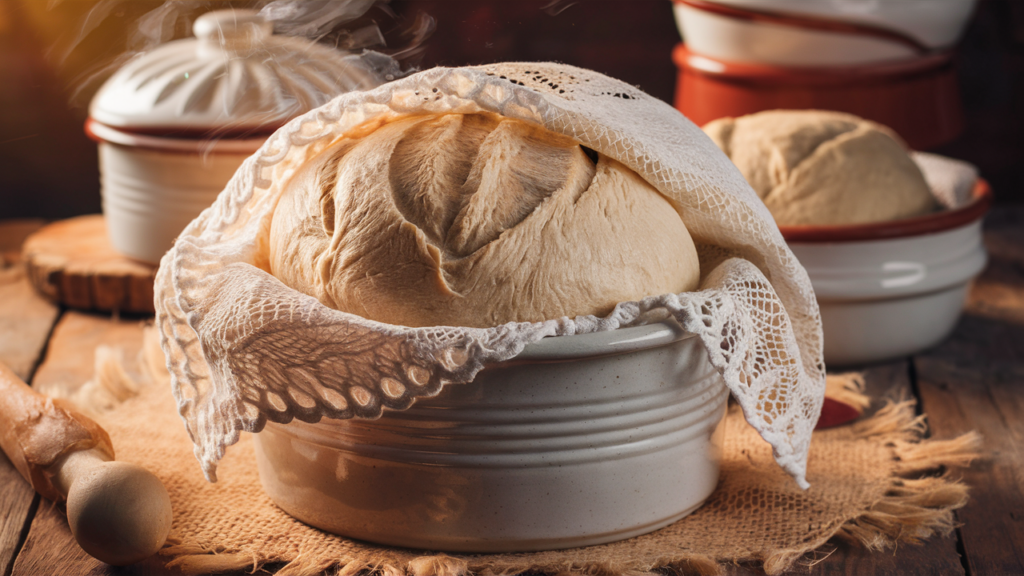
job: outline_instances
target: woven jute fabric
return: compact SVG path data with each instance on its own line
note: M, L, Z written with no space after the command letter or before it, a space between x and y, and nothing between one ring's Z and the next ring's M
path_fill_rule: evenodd
M922 440L923 422L910 403L893 404L865 421L815 433L807 473L812 487L804 492L773 460L770 448L733 408L728 415L720 485L702 508L677 523L648 535L606 545L537 553L486 555L464 555L390 548L330 535L295 520L276 507L264 493L259 482L252 437L246 434L222 462L219 483L207 483L197 462L168 387L154 384L142 388L139 395L98 416L113 440L118 459L138 463L153 471L166 484L174 507L172 535L161 553L188 574L267 566L282 576L326 573L348 575L374 571L382 575L451 576L470 574L512 574L527 570L556 574L647 574L655 571L686 574L716 574L726 562L754 562L771 574L783 573L797 562L809 560L831 537L845 537L876 549L950 532L953 526L952 511L967 502L966 488L935 470L968 463L979 440L972 435L946 441Z

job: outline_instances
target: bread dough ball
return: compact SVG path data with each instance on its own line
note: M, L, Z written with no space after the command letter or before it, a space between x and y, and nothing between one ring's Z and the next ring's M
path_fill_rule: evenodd
M642 178L619 162L581 147L576 141L524 122L482 113L414 116L394 120L359 138L343 139L305 163L288 182L272 219L269 250L271 273L292 288L314 296L327 306L382 322L415 327L440 325L488 327L505 323L608 313L619 302L695 289L700 271L693 242L675 207Z
M868 223L908 218L936 210L938 205L916 163L911 159L899 138L886 127L844 113L809 110L803 111L773 110L737 118L723 118L705 125L703 129L731 159L764 202L779 225L822 225Z

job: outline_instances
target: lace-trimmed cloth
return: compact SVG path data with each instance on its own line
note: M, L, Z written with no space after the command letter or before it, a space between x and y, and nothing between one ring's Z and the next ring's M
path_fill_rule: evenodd
M820 318L809 279L789 250L767 210L725 155L693 124L668 105L621 82L590 71L557 64L516 63L470 68L435 68L365 92L348 93L290 122L243 164L215 203L188 226L162 261L155 288L157 322L177 404L207 479L216 481L216 464L242 431L259 432L266 422L378 416L383 408L404 409L418 398L435 395L443 386L469 382L484 365L509 359L540 338L606 330L641 323L652 314L667 312L701 339L748 421L773 448L775 460L803 486L811 433L820 411L825 386ZM488 329L448 327L413 328L384 324L327 308L311 297L290 289L268 273L266 242L273 210L286 182L298 167L341 137L356 138L391 120L408 115L490 112L543 126L627 165L675 204L698 248L703 276L698 292L654 296L618 305L608 317L561 318L537 323L512 323Z

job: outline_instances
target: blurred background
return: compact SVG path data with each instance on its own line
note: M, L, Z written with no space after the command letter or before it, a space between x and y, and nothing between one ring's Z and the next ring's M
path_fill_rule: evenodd
M254 6L257 2L177 2L173 14L159 21L156 29L139 30L139 19L169 5L163 1L0 0L0 219L27 217L55 219L100 211L99 177L96 144L82 132L90 99L105 78L123 62L123 55L158 41L189 36L192 19L213 8ZM670 0L516 0L396 0L374 6L347 29L376 24L384 43L373 48L394 55L406 67L454 66L505 61L556 61L592 69L623 80L671 104L676 96L678 70L671 54L680 40ZM997 203L1024 203L1024 0L979 0L952 60L964 116L963 130L953 140L933 147L932 151L973 162L993 186ZM321 41L343 45L349 38L344 33L325 35Z

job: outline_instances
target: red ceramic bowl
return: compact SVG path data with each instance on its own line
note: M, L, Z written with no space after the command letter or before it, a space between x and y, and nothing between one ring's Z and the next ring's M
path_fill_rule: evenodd
M693 53L682 42L673 50L673 59L678 68L675 107L699 126L721 117L737 117L771 109L824 109L850 113L890 127L903 137L912 149L929 149L953 139L963 130L963 117L955 73L949 51L893 63L828 68L786 67L724 61Z

